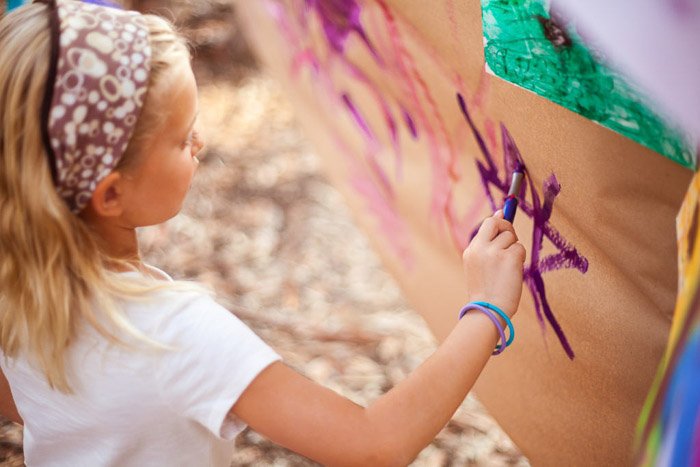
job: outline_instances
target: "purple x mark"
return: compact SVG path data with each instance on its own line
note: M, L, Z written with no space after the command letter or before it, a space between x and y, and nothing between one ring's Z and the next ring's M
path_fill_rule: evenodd
M548 302L543 278L543 274L553 270L574 268L585 274L588 268L588 260L566 241L563 237L549 222L552 212L555 199L561 188L554 174L543 181L543 202L534 186L519 151L506 127L501 123L505 173L502 178L492 155L472 120L462 94L457 94L459 106L469 126L486 161L477 161L478 170L487 196L493 210L497 210L497 204L491 192L493 186L505 196L509 188L509 175L518 167L525 169L525 178L519 194L520 208L533 222L532 246L530 252L530 261L524 271L524 281L532 295L538 319L543 327L545 318L554 330L566 353L570 359L574 359L574 353ZM540 258L544 238L548 239L558 249L556 253ZM529 185L531 202L525 199Z

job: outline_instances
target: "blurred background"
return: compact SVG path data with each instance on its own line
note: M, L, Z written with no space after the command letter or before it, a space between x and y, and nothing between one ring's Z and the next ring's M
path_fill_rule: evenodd
M200 129L208 144L183 212L166 224L141 231L142 250L147 261L178 278L196 279L213 287L221 301L282 355L286 363L318 382L365 406L402 380L435 349L435 342L419 315L412 311L354 223L339 194L328 184L321 171L321 163L295 122L293 110L279 88L257 65L236 22L235 0L162 1L158 0L132 1L126 6L162 15L174 21L193 44L195 71L200 88ZM471 395L433 443L420 454L413 466L530 465ZM232 465L316 466L247 429L238 438ZM21 427L0 420L0 464L22 466Z

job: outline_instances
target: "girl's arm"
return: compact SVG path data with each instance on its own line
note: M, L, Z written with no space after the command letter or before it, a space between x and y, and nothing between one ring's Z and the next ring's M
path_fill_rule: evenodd
M441 347L410 376L366 409L328 389L313 382L281 363L274 363L260 374L248 388L233 408L233 412L255 430L277 443L325 465L360 465L365 466L408 465L447 423L468 393L493 350L497 340L497 334L492 323L483 315L468 313Z
M365 409L342 396L307 379L281 363L275 363L262 372L250 385L230 411L258 432L279 444L326 465L408 465L447 423L472 387L497 343L498 335L493 323L481 313L471 312L466 314L435 353L404 381ZM484 300L496 304L510 314L514 313L519 302L522 280L522 266L525 254L510 225L498 215L486 220L464 255L468 300Z
M8 382L1 369L0 370L0 415L5 418L11 421L19 424L23 424L23 421L17 410Z

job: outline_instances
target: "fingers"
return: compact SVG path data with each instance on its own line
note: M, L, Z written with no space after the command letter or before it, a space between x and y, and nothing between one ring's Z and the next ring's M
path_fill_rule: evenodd
M463 253L463 257L469 254L470 250L500 252L506 253L504 257L509 257L513 260L523 264L526 258L526 251L523 245L519 243L517 235L511 223L503 219L503 213L499 210L492 216L485 219L469 246Z
M491 245L499 249L505 250L518 241L517 235L512 230L507 230L499 233L491 243Z
M502 232L509 231L517 238L517 236L511 223L503 219L503 213L499 210L492 216L485 219L482 224L477 234L474 238L474 241L484 244L492 241Z
M515 242L506 249L505 248L504 253L510 258L515 261L522 266L525 262L526 258L526 251L525 247L521 244L517 242Z

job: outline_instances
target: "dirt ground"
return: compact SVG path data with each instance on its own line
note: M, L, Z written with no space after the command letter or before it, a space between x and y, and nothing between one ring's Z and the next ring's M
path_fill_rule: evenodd
M200 127L209 144L183 212L167 224L140 232L145 259L179 278L197 279L214 287L220 300L281 354L287 363L314 380L365 406L399 382L434 350L435 342L421 319L404 300L396 284L384 270L362 233L357 230L340 195L329 185L320 170L320 160L295 123L293 111L275 83L257 68L235 24L235 8L230 0L169 3L168 11L153 2L136 2L140 8L154 8L177 20L196 47L195 65L201 91ZM471 395L445 428L412 465L416 466L529 465L523 456ZM248 428L238 437L232 465L306 466L315 464L272 443ZM0 462L4 465L22 465L20 427L0 422Z

